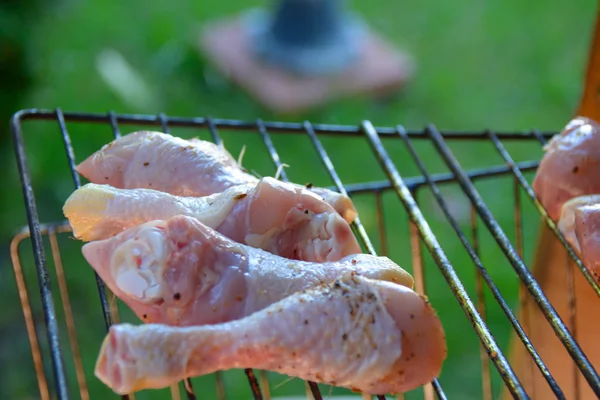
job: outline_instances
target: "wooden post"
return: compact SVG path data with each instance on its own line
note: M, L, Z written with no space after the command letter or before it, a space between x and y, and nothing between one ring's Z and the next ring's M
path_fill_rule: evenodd
M600 299L571 260L566 251L543 220L540 227L540 236L534 259L533 274L551 303L567 326L596 370L600 370ZM528 317L528 328L526 332L540 356L568 400L593 400L597 399L541 312L530 298L524 308L519 311L520 322ZM596 17L596 23L591 43L584 89L576 115L588 117L600 122L600 11ZM514 333L511 339L510 361L532 400L545 400L556 397ZM509 398L509 394L505 390L505 398Z

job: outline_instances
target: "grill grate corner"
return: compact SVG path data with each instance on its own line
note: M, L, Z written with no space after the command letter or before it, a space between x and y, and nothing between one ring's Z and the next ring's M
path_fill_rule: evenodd
M402 126L376 127L368 120L354 126L274 122L258 120L252 122L204 117L192 118L157 115L93 114L31 109L16 113L11 122L17 162L26 208L28 224L14 238L11 244L11 255L41 398L70 398L69 381L74 381L82 399L89 399L88 387L93 375L82 363L81 354L87 350L78 346L77 326L71 304L75 300L69 291L58 236L71 233L67 221L41 223L26 151L25 136L27 121L45 121L45 126L58 130L63 144L71 179L75 188L82 184L75 169L76 159L69 128L73 126L91 124L108 127L115 138L120 136L124 126L143 126L168 132L176 128L196 132L206 131L212 141L223 145L220 130L235 131L244 138L256 135L283 181L289 180L273 136L278 135L305 136L319 158L324 172L333 184L329 188L352 196L374 196L374 223L379 245L375 245L359 215L352 227L367 253L387 255L391 250L387 236L390 217L384 213L384 197L398 199L406 214L410 236L410 253L416 290L426 294L425 272L440 274L463 312L480 343L481 383L483 398L492 399L492 373L495 369L501 382L514 398L526 399L529 395L487 323L484 291L488 290L515 335L524 346L533 363L557 398L567 398L528 337L528 318L519 318L501 292L483 258L479 238L483 230L493 238L493 244L513 270L519 282L518 304L522 307L527 300L535 302L573 361L575 374L581 373L595 394L600 395L600 378L580 347L571 328L573 321L563 321L529 270L523 256L524 246L522 194L529 200L543 221L565 248L576 269L573 273L580 273L599 296L600 288L538 201L524 175L537 169L538 161L515 161L505 145L506 140L543 145L555 132L441 132L433 124L420 131L407 130ZM382 169L386 179L347 184L342 181L343 170L337 167L323 142L323 138L362 138L368 143L361 151L369 152ZM419 193L429 190L446 224L458 240L475 270L475 300L470 294L418 201ZM476 187L476 183L504 176L512 180L514 238L512 242ZM503 162L498 165L466 170L461 166L450 146L454 143L489 143ZM20 244L30 239L35 272L45 324L45 336L38 336L32 312L32 281L27 288ZM120 319L115 295L108 294L100 278L94 275L105 329ZM469 211L469 231L465 229L452 211L452 205L441 189L451 184L456 185L467 200ZM403 176L383 142L401 143L419 173L409 177ZM264 371L245 370L252 396L256 399L270 398L269 378ZM437 158L448 168L448 172L431 173L415 142L425 142L432 145ZM425 399L453 397L437 379L422 388ZM180 398L182 390L189 400L197 398L190 379L170 388L172 398ZM215 380L217 397L225 398L227 392L223 373L216 373ZM58 286L58 297L51 281L45 239L49 240L51 257ZM312 382L306 382L307 398L322 399L322 388ZM67 346L73 358L74 377L68 374L65 359ZM62 306L68 342L64 342L58 306ZM425 257L428 253L437 267L434 271L425 270ZM43 360L50 360L52 378L47 376ZM47 342L48 351L42 351L40 342ZM97 349L89 349L92 358Z

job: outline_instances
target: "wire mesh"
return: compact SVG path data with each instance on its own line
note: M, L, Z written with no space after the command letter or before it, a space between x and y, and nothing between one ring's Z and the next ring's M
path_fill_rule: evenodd
M28 223L14 238L11 244L11 256L40 395L43 400L55 397L62 399L70 398L69 381L65 359L66 346L62 341L59 313L50 276L44 239L48 240L66 329L77 389L82 399L90 399L88 385L91 375L81 362L82 349L78 345L78 328L72 308L74 297L69 293L67 271L63 266L59 236L66 236L72 231L66 221L41 224L25 144L25 121L38 120L56 124L63 144L71 179L75 188L81 187L80 177L75 170L76 159L69 128L75 125L87 123L108 125L114 138L120 137L123 126L141 125L168 133L175 128L187 128L196 133L206 129L211 141L224 146L219 130L238 131L245 135L257 134L280 180L289 181L283 158L275 145L274 135L307 137L327 176L333 184L330 188L355 198L365 195L373 195L378 247L359 216L351 226L367 253L388 255L396 243L390 243L387 234L392 220L397 219L397 211L387 215L385 196L392 195L401 203L406 214L410 236L410 256L416 291L428 295L426 259L429 255L467 319L479 341L482 399L493 399L493 371L497 373L501 382L514 398L530 398L486 322L486 303L484 293L488 290L510 326L557 398L566 398L526 333L529 329L527 317L518 318L492 277L491 269L484 265L480 241L483 232L487 232L518 277L518 303L522 308L527 301L536 303L574 362L573 374L582 374L594 393L600 396L600 378L578 344L574 329L575 302L571 284L570 321L563 321L540 288L524 261L524 240L521 192L524 192L543 220L567 250L569 258L596 293L600 294L598 285L538 201L524 174L536 171L538 161L514 161L504 143L510 141L544 144L555 132L440 132L433 124L420 131L411 131L401 127L375 127L367 120L356 126L271 122L259 120L251 122L203 117L195 118L143 115L64 113L59 110L31 110L17 112L11 122L17 164L22 186ZM344 184L323 138L362 138L380 166L386 178L365 182ZM444 248L418 202L423 191L430 191L444 219L475 268L474 300L447 254L448 247ZM511 176L514 205L511 209L514 223L514 242L494 216L476 187L476 182ZM449 144L455 141L461 143L490 143L502 159L504 164L467 169L459 163ZM27 285L21 258L27 253L19 249L25 240L30 240L45 326L45 337L38 334L32 311L31 282ZM120 321L118 299L107 291L99 276L93 272L105 328ZM442 188L451 184L459 187L467 199L469 227L465 229L452 210L452 200L442 194ZM253 399L271 399L269 375L263 371L247 369L245 373ZM404 178L384 143L402 143L418 174ZM431 173L417 148L416 141L432 144L438 158L448 167L448 172ZM423 387L422 394L425 399L446 399L448 395L438 379ZM169 388L172 399L180 399L182 389L188 399L197 398L191 379ZM214 374L217 399L224 399L227 395L224 372ZM314 382L306 382L306 397L318 400L323 398L322 387ZM51 377L46 371L43 362L50 359ZM47 343L47 351L42 350L41 342ZM96 349L88 349L91 357ZM133 394L122 398L136 398Z

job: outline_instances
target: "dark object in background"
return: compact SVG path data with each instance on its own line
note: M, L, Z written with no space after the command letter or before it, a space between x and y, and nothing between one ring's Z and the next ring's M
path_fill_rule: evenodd
M366 32L362 22L358 17L346 11L339 0L310 1L302 0L281 0L273 13L258 9L248 12L245 17L246 32L249 36L251 52L258 58L271 65L280 67L297 75L325 75L338 73L346 69L357 59L364 44Z
M30 62L27 57L27 49L33 23L41 4L40 0L19 1L15 0L0 0L0 88L0 119L4 121L0 127L0 153L4 153L9 141L9 121L14 112L22 108L23 102L33 82L33 74Z
M28 54L28 48L34 22L42 4L40 0L21 1L15 0L0 0L0 122L0 170L8 171L13 164L12 145L10 138L10 120L13 114L18 110L25 107L25 100L34 82L34 78L31 60ZM6 209L11 205L7 203L7 196L0 196L0 210Z
M38 14L43 11L43 6L53 5L54 1L43 3L39 0L0 0L0 153L0 170L9 171L14 164L9 122L14 112L24 107L29 91L34 82L34 78L31 61L28 55L28 50L31 34ZM6 345L0 347L0 383L0 398L11 398L11 395L20 398L34 398L37 388L35 376L22 374L14 370L14 365L21 363L30 351L26 336L21 312L10 307L4 309L0 321L0 342ZM14 300L15 282L11 275L9 268L1 268L0 273L0 303L7 304ZM3 245L0 251L0 266L9 266L8 238L0 234ZM7 196L0 196L0 210L8 208ZM13 340L9 346L7 338L20 336L24 337L22 341ZM35 319L44 317L36 312Z
M280 0L274 11L252 10L234 18L208 24L201 35L200 46L207 57L227 77L245 89L266 107L281 113L304 111L343 96L370 94L386 95L397 90L412 76L414 67L410 57L400 52L372 32L354 15L345 10L340 0L305 1L301 0Z

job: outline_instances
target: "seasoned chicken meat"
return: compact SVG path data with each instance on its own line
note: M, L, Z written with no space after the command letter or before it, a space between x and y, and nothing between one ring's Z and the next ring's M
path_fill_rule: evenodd
M559 219L562 205L572 198L584 195L600 193L600 124L588 118L578 117L568 123L561 133L553 137L544 148L545 154L542 159L533 182L533 188L539 200L554 221Z
M579 196L564 203L558 226L565 238L579 254L584 264L589 268L592 275L600 282L600 195Z
M234 186L220 193L204 197L182 197L150 189L118 189L108 185L88 184L76 190L65 203L63 211L72 226L75 237L87 241L106 239L128 228L153 220L165 220L179 214L194 217L207 226L238 242L262 249L286 258L317 262L336 261L348 255L360 253L361 249L348 223L330 206L309 190L279 181L266 176L257 182Z
M128 229L109 239L87 243L82 248L83 256L115 295L124 301L142 321L179 325L194 325L218 323L238 319L264 308L295 292L326 282L332 282L345 272L353 271L369 278L389 281L412 287L413 281L412 277L388 258L362 254L348 256L336 262L315 263L289 260L262 250L235 242L191 217L179 215L164 221L152 221Z
M253 368L272 371L303 379L349 388L371 394L402 393L416 388L431 381L438 376L447 353L444 332L439 319L427 300L409 288L387 282L372 280L350 274L344 274L336 281L293 294L256 313L232 322L207 326L183 327L171 327L160 324L137 325L123 324L112 326L102 345L95 369L96 376L116 393L123 394L150 388L164 388L182 379L235 368Z
M165 133L149 131L137 131L119 138L104 146L77 166L77 171L93 183L110 185L117 188L131 189L138 188L150 188L175 195L200 197L222 192L230 187L247 183L257 183L259 179L244 171L227 151L213 143L196 139L188 141ZM321 196L350 224L358 215L350 198L339 193L321 188L311 188L312 191Z

